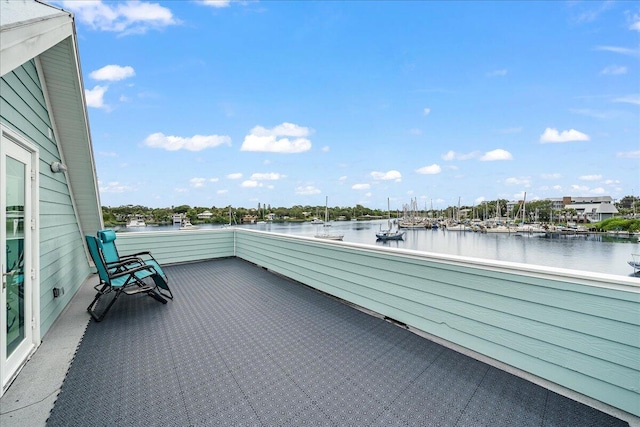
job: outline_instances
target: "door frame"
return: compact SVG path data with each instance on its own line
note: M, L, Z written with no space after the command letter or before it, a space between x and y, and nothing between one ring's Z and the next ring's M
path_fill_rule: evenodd
M31 228L30 239L25 244L30 253L24 253L28 258L29 268L25 270L25 274L29 274L31 287L31 299L24 302L31 305L31 319L24 319L31 330L31 343L30 350L20 362L18 367L12 372L5 372L6 366L6 360L0 360L0 395L1 397L40 344L40 262L39 213L39 151L37 146L29 141L23 136L4 125L0 122L0 162L6 154L6 148L11 144L26 152L30 157L31 169L29 182L31 186L31 192L29 213L25 212L30 218L31 225L25 224ZM0 224L4 229L6 221L6 213L5 209L0 209ZM3 337L1 345L6 349L6 337ZM0 192L4 195L6 189L2 188ZM27 267L27 259L24 266Z

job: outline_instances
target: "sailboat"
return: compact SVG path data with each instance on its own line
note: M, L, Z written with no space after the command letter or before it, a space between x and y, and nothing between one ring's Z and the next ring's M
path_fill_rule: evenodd
M264 215L264 205L262 205L261 214L261 219L257 221L257 224L266 224L266 223ZM259 208L260 210L260 207Z
M389 197L388 200L388 229L384 230L381 230L375 234L378 240L386 241L391 240L403 240L405 232L400 232L399 230L393 231L392 228L390 216L390 212Z
M316 238L331 240L337 240L342 241L344 236L344 235L340 234L324 233L320 233L313 236ZM324 223L328 223L328 196L326 196L325 209L325 216Z

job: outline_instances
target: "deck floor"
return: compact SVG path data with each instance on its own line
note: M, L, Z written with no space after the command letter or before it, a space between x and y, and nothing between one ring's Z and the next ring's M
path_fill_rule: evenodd
M122 296L101 323L90 321L46 425L50 426L199 426L203 425L266 426L306 425L345 426L623 426L627 423L435 343L315 291L236 258L166 267L175 300L163 305L144 295Z

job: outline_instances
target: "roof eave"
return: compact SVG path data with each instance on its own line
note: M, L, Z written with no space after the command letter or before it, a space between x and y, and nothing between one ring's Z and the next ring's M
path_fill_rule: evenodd
M5 75L73 34L73 16L69 13L62 12L43 18L33 19L4 26L0 28L0 58L0 75Z

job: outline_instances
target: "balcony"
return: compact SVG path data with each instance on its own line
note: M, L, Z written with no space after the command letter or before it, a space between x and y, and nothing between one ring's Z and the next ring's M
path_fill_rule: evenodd
M166 269L176 299L164 306L145 296L122 297L101 324L90 321L50 416L48 425L134 425L385 425L504 425L619 426L638 423L640 296L637 279L450 256L444 256L243 230L130 233L117 238L121 253L150 248ZM11 390L3 398L3 426L6 419Z

